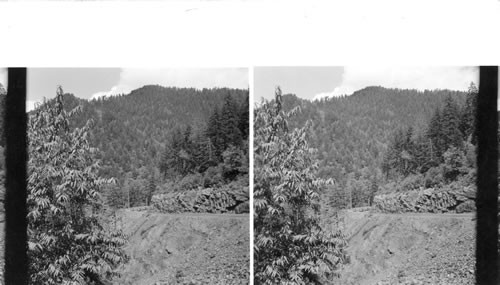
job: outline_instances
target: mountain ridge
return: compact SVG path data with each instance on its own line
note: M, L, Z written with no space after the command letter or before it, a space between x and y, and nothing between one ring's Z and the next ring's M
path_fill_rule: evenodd
M152 171L157 167L162 152L174 129L192 125L194 130L199 130L203 129L212 111L221 108L224 97L229 94L240 106L248 96L248 90L225 88L200 89L190 88L164 87L159 85L146 85L132 91L128 94L88 100L80 98L70 93L64 94L64 103L65 109L70 110L81 104L82 110L73 119L71 124L72 128L81 127L90 119L94 120L91 138L91 144L101 150L97 157L102 161L103 172L104 176L119 177L130 171L134 172L135 177L140 168L147 167L141 172Z
M415 135L426 131L427 123L435 110L443 104L446 97L451 96L461 105L465 102L466 92L449 90L425 90L388 88L377 86L370 86L357 91L351 95L312 101L300 98L292 94L283 95L284 108L288 110L300 105L301 111L298 115L292 118L290 123L292 127L304 125L307 120L311 120L313 124L310 134L310 145L318 150L318 158L320 162L319 176L333 178L344 182L346 174L354 172L356 176L368 171L371 176L381 176L379 170L383 155L395 130L411 127L415 129Z

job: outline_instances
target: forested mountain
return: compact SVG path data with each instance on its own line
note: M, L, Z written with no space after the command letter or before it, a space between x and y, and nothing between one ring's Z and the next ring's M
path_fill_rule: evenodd
M71 94L65 94L65 100L66 108L70 109L79 104L83 106L82 114L77 119L77 127L89 119L94 119L96 125L92 134L93 145L101 150L104 170L105 175L116 176L130 172L136 171L142 167L150 167L158 164L166 143L170 138L172 134L171 130L191 125L194 130L203 128L211 113L216 108L221 108L225 96L230 94L239 105L248 97L248 90L226 89L206 89L200 90L189 88L181 88L156 86L150 85L134 90L130 94L113 97L107 97L89 101L79 99Z
M295 106L300 106L301 111L292 125L303 125L306 120L312 120L313 126L310 140L312 145L318 149L318 156L320 160L320 175L324 177L333 177L338 180L348 173L353 172L360 174L363 169L373 172L380 168L383 157L395 130L413 126L415 135L426 131L427 121L433 114L436 107L442 106L446 97L451 96L461 105L465 100L466 92L448 91L449 90L423 91L400 89L389 89L381 87L367 87L349 96L336 97L317 101L302 100L294 95L284 95L284 104L286 109L290 109Z
M167 151L171 146L172 140L177 140L180 133L184 140L190 143L207 133L209 119L216 113L223 115L224 106L230 100L231 108L231 120L236 120L237 133L239 142L232 144L244 153L243 157L248 155L248 144L243 142L248 140L248 118L246 123L239 118L248 115L248 90L220 88L208 89L179 88L150 85L134 90L130 94L111 97L107 97L89 101L78 98L72 94L64 94L64 107L68 110L80 105L82 109L72 123L72 127L81 127L89 118L95 122L91 131L90 144L98 149L97 157L101 162L101 173L104 177L117 178L117 184L108 190L114 192L115 206L134 205L142 205L149 202L152 193L168 180L170 186L183 177L193 173L194 169L187 169L178 175L166 177L164 169L160 169ZM215 166L222 161L222 153L229 145L218 147L219 155L210 166ZM227 128L230 124L225 121L223 125ZM194 147L190 145L186 149ZM179 160L175 162L184 163Z
M318 150L317 155L320 164L319 169L319 176L326 178L333 178L336 182L335 186L328 191L341 195L351 195L351 204L356 197L352 198L352 191L373 192L379 189L381 184L385 184L396 177L387 177L382 170L383 162L389 147L394 139L396 132L406 132L411 128L411 138L421 137L427 133L429 122L437 110L445 106L447 98L451 98L461 112L466 100L467 92L444 90L429 90L423 91L404 89L391 89L380 87L367 87L349 96L330 98L314 101L303 100L293 95L284 95L284 105L287 110L299 105L302 111L290 125L295 126L301 126L308 120L312 121L312 130L310 134L310 144ZM360 200L366 200L363 196Z

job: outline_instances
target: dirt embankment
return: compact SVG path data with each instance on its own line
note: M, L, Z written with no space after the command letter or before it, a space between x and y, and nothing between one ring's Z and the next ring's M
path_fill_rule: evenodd
M120 268L122 277L115 279L115 284L136 284L141 285L162 284L249 284L249 216L245 214L197 214L193 213L175 214L150 213L146 211L122 210L117 213L119 218L118 224L130 238L125 250L130 257L130 261Z
M378 284L474 284L474 254L475 238L473 214L387 214L347 211L344 216L350 261L341 271L340 284L358 284L363 285Z

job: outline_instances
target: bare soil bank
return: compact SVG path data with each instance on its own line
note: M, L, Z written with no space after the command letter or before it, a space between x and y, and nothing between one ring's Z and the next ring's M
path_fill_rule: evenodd
M348 240L348 253L351 261L341 271L341 276L338 281L339 284L358 284L362 285L379 284L474 284L474 266L475 228L474 214L387 214L346 211L345 216L346 233Z
M120 268L122 277L115 279L115 284L206 284L249 284L249 214L170 214L150 213L146 211L122 210L117 213L120 220L118 225L123 227L124 232L129 236L126 251L130 257L130 261Z

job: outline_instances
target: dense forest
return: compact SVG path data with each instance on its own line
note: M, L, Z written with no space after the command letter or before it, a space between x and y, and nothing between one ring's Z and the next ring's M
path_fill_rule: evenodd
M284 95L284 106L288 110L299 105L301 110L291 123L292 126L301 126L309 119L313 125L310 134L310 145L318 150L317 155L319 162L319 177L335 179L335 184L327 189L325 193L328 197L325 201L333 208L339 208L369 205L376 191L386 191L405 190L414 187L428 187L437 186L461 179L468 184L474 173L464 168L473 169L472 161L474 156L473 123L473 110L477 88L472 84L468 92L444 90L429 90L389 89L381 87L368 87L358 91L351 95L313 101L303 100L293 95ZM429 179L425 184L426 174ZM447 166L443 163L453 164Z
M165 87L154 85L149 85L132 91L130 94L89 100L81 99L72 94L64 93L64 108L68 111L80 105L81 111L72 118L69 125L73 129L83 127L89 119L93 124L90 133L90 145L98 150L95 158L100 161L100 175L107 178L116 178L117 183L104 189L109 205L115 207L139 206L148 204L154 192L163 192L214 186L230 185L234 184L248 186L248 115L249 109L248 90L222 88L204 89ZM5 95L0 95L2 103ZM0 145L3 149L3 140Z
M200 176L211 177L215 182L209 184L226 184L245 176L245 169L241 168L241 163L248 165L248 90L222 88L202 89L166 87L150 85L134 90L130 94L113 97L106 97L89 101L79 99L71 94L65 94L65 108L70 109L78 105L82 105L82 112L75 119L72 127L81 127L88 119L93 119L95 125L91 132L90 144L99 150L97 157L102 162L100 174L105 177L113 177L117 179L117 183L105 190L110 206L119 207L147 205L155 191L162 192L196 187ZM229 161L236 155L240 161L232 163L236 170L228 170ZM240 183L248 185L248 180ZM219 133L219 126L224 126ZM214 180L221 176L221 180Z

